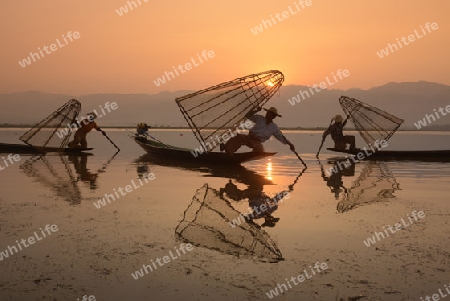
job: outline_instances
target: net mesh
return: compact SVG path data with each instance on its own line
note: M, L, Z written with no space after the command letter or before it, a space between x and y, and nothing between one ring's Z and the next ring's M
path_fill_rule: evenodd
M221 136L228 130L240 125L240 122L244 120L247 113L254 108L263 106L278 90L281 86L284 80L283 74L280 71L272 70L264 72L250 75L227 82L177 98L176 101L184 117L193 131L198 141L203 145L211 142ZM210 149L218 146L214 144Z
M385 202L395 197L394 192L400 189L396 180L386 163L380 162L368 161L362 170L360 176L352 183L352 187L345 193L341 201L338 203L337 208L338 212L342 213L356 208L362 206L379 202Z
M20 167L24 174L34 179L34 180L50 190L59 198L61 198L72 204L79 204L82 198L80 190L77 184L77 177L74 175L66 156L34 156L23 163Z
M184 217L177 227L175 233L182 239L195 245L218 251L223 253L245 258L254 258L263 261L275 262L282 259L282 254L276 245L265 231L253 225L241 220L241 224L233 227L229 224L235 219L239 219L240 213L231 206L230 202L220 196L219 192L206 184L196 192L191 203L184 213Z
M377 108L364 103L356 99L343 96L339 100L340 104L347 115L350 115L350 118L356 129L364 140L369 145L375 145L375 140L380 142L383 140L387 141L404 121L404 120L397 117Z
M76 119L81 109L81 103L74 99L71 99L66 103L20 137L20 140L30 145L42 147L59 147L64 148L68 144L72 131L70 125L76 124Z

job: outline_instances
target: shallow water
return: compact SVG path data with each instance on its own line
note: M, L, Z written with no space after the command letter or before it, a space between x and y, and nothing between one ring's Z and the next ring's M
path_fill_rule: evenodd
M283 300L333 300L363 295L369 297L361 300L415 300L437 292L450 277L449 268L448 207L450 163L401 161L379 162L360 162L331 177L326 177L326 172L341 155L327 151L330 142L323 147L319 161L314 157L321 140L320 131L285 131L286 135L294 144L308 168L305 172L301 163L286 147L275 141L265 143L266 150L279 152L272 158L245 163L242 168L194 166L153 159L127 137L127 130L107 130L108 135L122 150L116 154L114 147L98 133L92 133L87 137L94 154L85 158L51 155L43 157L21 156L21 160L0 171L0 225L1 229L0 252L47 224L58 224L58 232L0 262L5 277L0 280L0 300L76 300L85 294L94 295L99 300L146 300L150 298L174 300L268 300L265 293L318 262L326 262L329 268L283 293ZM450 149L450 132L399 132L389 142L388 149ZM248 212L249 200L264 196L273 197L282 191L289 191L289 196L270 214L279 220L261 218L238 229L230 226L228 222ZM196 248L137 280L131 274L180 245L184 240L193 244ZM151 134L167 143L192 148L199 146L189 130L156 130ZM409 226L367 247L362 241L413 213L423 210L426 217L411 221ZM134 183L134 188L98 210L93 203ZM22 130L0 129L0 142L17 143ZM153 180L143 180L144 173L155 175ZM188 229L179 236L178 225Z

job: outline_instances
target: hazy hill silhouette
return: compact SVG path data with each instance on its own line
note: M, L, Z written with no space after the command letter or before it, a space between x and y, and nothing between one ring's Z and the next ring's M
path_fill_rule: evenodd
M389 83L385 85L365 90L360 89L338 90L322 90L292 106L287 100L297 95L300 90L309 92L309 87L297 85L283 86L277 94L265 106L276 106L283 117L276 120L281 127L299 127L306 128L327 126L332 116L343 113L338 101L339 97L343 95L356 98L405 119L402 129L415 129L414 122L424 118L425 114L432 114L433 110L450 105L450 87L442 84L420 81L422 82ZM70 99L76 97L82 104L82 113L86 113L103 106L107 101L118 103L118 109L99 119L99 124L107 126L133 126L138 122L146 122L151 125L179 127L187 125L182 116L175 102L175 98L193 91L162 92L157 94L94 94L77 97L69 95L49 94L33 91L21 93L7 94L0 94L0 102L2 109L0 113L0 123L17 124L33 124L39 121ZM439 129L446 129L443 125L450 125L450 115L443 117L425 128L435 127Z

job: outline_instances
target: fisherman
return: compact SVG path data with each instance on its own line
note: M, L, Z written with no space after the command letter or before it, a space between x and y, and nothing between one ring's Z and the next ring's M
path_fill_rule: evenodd
M355 136L349 135L343 135L343 129L346 124L349 117L348 115L344 122L342 115L336 115L333 119L334 121L322 135L324 140L330 133L335 144L335 148L339 150L345 150L347 145L350 144L350 151L354 151L357 150L355 146Z
M263 116L255 113L262 109L258 107L246 114L246 118L255 123L254 125L249 131L249 135L237 134L224 144L220 144L220 150L225 152L231 156L244 144L253 150L253 152L265 152L262 143L269 139L272 136L284 144L288 144L291 150L295 152L295 146L288 140L284 137L278 127L272 120L276 117L282 117L274 106L268 109L264 109L267 115Z
M137 130L137 135L144 135L144 137L147 133L149 129L149 126L145 123L139 123L137 126L136 132Z
M75 133L73 141L72 141L68 144L69 148L87 148L87 142L86 137L87 133L91 131L92 129L96 129L97 131L101 131L104 136L106 136L106 133L100 129L97 125L93 120L97 118L97 117L96 113L92 112L87 114L87 117L80 121L79 125L81 126Z

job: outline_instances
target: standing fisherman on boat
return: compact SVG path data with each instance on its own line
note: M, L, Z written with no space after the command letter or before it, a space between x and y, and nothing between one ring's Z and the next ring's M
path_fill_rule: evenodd
M272 120L276 117L282 117L274 106L268 109L264 109L267 115L263 116L255 113L262 109L259 107L247 113L246 118L255 123L253 127L249 131L249 135L238 134L225 143L220 145L220 151L226 150L224 151L229 155L233 155L243 144L253 149L253 152L265 152L262 143L269 139L272 136L284 144L288 144L291 150L295 152L295 146L288 140L284 137L278 127Z
M330 133L332 138L335 143L335 149L342 150L346 149L347 144L350 144L350 151L356 151L355 142L355 136L349 135L343 135L343 129L346 124L349 117L348 115L344 122L342 115L336 115L333 119L334 121L322 135L324 140Z
M96 129L97 131L101 131L104 136L106 136L106 133L100 129L97 125L93 120L97 118L97 114L93 112L87 114L88 117L83 119L79 124L82 126L75 132L74 139L68 145L69 148L87 148L87 142L86 137L87 133L91 131L92 129Z

